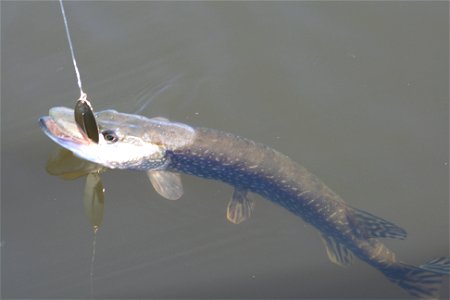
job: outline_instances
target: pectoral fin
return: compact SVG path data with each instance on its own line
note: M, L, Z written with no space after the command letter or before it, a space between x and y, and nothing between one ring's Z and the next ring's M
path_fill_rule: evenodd
M89 173L86 178L86 183L84 193L84 204L85 212L90 222L93 227L94 231L97 231L101 224L103 219L104 207L104 189L100 177L98 173Z
M329 236L323 235L321 235L321 236L326 248L327 254L329 258L332 262L341 266L348 266L352 264L353 259L353 255L351 251L349 250L343 245L335 241L335 239Z
M251 216L254 206L254 202L247 197L248 191L245 189L241 189L235 188L231 199L228 204L227 211L227 219L234 224L238 224L246 220Z
M182 196L184 191L180 176L179 174L166 171L156 171L147 171L148 178L157 192L162 196L167 199L172 200L177 200Z

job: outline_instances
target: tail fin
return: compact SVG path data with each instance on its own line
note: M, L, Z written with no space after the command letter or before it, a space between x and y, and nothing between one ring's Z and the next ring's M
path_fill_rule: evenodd
M400 263L387 269L383 272L391 281L397 284L408 292L412 296L423 299L437 299L439 296L439 291L444 274L426 270L415 266Z
M420 266L420 268L426 270L446 275L450 275L450 258L446 257L439 257L441 258L436 258Z

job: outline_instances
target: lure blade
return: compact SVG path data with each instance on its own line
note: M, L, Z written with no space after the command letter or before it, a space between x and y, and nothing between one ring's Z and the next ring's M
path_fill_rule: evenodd
M78 99L76 103L74 111L75 119L77 125L81 132L89 138L92 142L99 143L99 132L93 109L89 101L85 97L81 97L83 98Z

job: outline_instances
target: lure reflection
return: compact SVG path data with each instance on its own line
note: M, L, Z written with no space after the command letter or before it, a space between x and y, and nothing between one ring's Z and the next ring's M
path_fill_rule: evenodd
M63 148L58 148L50 157L47 163L46 169L48 173L66 180L73 180L82 177L86 177L85 182L85 187L83 197L83 202L86 215L92 226L95 233L102 224L104 211L104 188L99 175L107 169L97 164L91 163L74 156L72 152Z
M50 175L57 176L65 180L74 180L85 176L85 186L83 196L83 203L86 215L94 231L98 230L103 221L104 209L105 190L102 183L100 175L108 169L99 165L79 158L67 149L58 147L54 153L50 157L46 166L46 170ZM152 185L157 192L165 198L171 200L177 200L183 195L183 188L179 174L170 174L162 172L148 171L147 175Z
M436 259L418 267L401 262L379 239L383 238L406 239L406 231L390 222L366 212L348 205L319 179L288 157L266 146L238 136L212 129L198 128L160 118L147 118L142 116L126 114L111 110L92 113L98 125L98 142L94 141L81 132L74 119L74 111L68 108L56 107L49 110L49 116L40 118L40 126L47 135L58 144L72 151L75 155L106 168L140 170L146 172L157 192L166 198L172 200L180 198L183 193L179 173L185 173L209 179L219 180L232 185L235 189L227 208L226 218L233 223L243 222L251 216L254 204L248 196L249 192L256 193L290 211L318 229L324 242L329 259L338 265L347 266L351 264L355 256L377 269L390 280L404 289L413 296L421 298L437 298L443 276L450 273L449 258Z

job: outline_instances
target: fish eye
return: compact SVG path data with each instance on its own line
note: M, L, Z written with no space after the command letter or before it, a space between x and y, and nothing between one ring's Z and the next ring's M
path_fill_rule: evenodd
M114 143L118 141L118 137L114 131L112 130L106 130L101 133L103 134L105 141L107 141L109 143Z

